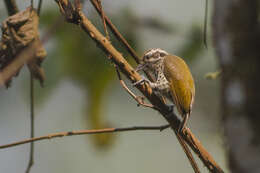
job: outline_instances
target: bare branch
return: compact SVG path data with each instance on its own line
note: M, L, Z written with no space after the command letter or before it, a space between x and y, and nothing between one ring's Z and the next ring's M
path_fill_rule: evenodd
M31 2L31 6L33 10L34 7L34 0L29 1Z
M118 132L130 131L134 131L153 130L157 130L162 131L167 128L169 127L168 123L167 125L157 126L137 126L121 128L109 128L101 129L83 130L77 131L63 132L55 133L39 137L32 138L21 141L8 144L0 146L0 149L2 149L24 144L38 141L43 140L61 137L70 136L82 135L91 134L111 133Z
M116 69L117 75L120 83L122 87L126 90L129 95L137 101L139 107L139 105L141 105L145 107L153 108L154 109L159 109L157 108L153 105L145 103L144 102L144 97L140 96L136 96L126 85L124 81L122 79L119 71L117 66L115 67Z
M184 151L186 155L189 160L190 163L195 173L200 173L200 171L196 162L190 150L185 142L185 140L183 140L183 138L179 135L177 131L174 130L174 131L179 142L182 147L182 148Z
M203 42L206 48L208 47L207 42L207 25L208 21L207 23L208 19L208 0L205 0L205 8L204 17L204 21L203 36Z
M96 0L98 4L99 8L101 12L101 16L103 23L104 29L106 36L107 39L110 40L109 34L107 28L105 19L105 15L104 11L102 7L101 1L100 0Z
M101 17L104 16L104 18L109 27L113 33L117 38L124 46L128 51L133 58L134 58L137 63L140 63L140 59L134 49L130 46L126 40L120 33L108 17L103 13L103 16L102 13L102 9L100 9L99 5L97 1L98 0L90 0L90 1L97 11Z
M37 11L38 16L40 16L41 9L42 5L42 0L39 0L38 4Z
M31 136L29 137L33 138L34 136L34 82L33 75L30 71L30 117L31 123L30 121L31 127ZM32 141L30 144L30 150L29 161L26 171L26 173L29 173L34 163L34 144Z
M130 45L127 41L121 34L116 27L106 15L101 11L103 11L99 6L98 0L90 0L90 1L95 8L99 15L101 16L102 20L105 20L112 32L120 43L121 43L138 64L141 62L140 58L135 51ZM154 81L154 77L149 72L145 72L146 76L152 81Z
M64 15L67 21L78 25L93 39L104 52L109 54L112 56L111 59L125 75L131 82L135 82L140 80L141 76L132 68L124 58L121 53L116 50L111 44L96 28L86 17L81 10L82 9L77 8L77 9L73 8L71 3L66 0L56 0L60 8L61 13ZM223 170L219 166L214 160L213 158L195 137L189 129L185 127L180 135L199 157L204 164L209 170L209 171L214 172L223 173ZM158 112L159 111L163 116L170 124L170 125L173 130L177 130L179 127L181 122L176 115L172 112L170 115L167 105L164 104L160 98L153 93L149 85L144 84L136 86L147 98L152 104L159 108Z

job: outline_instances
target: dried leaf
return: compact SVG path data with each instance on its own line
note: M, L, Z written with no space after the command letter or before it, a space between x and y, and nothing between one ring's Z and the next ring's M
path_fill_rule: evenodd
M45 78L44 70L40 67L42 62L46 56L46 52L41 43L40 42L38 29L39 19L36 10L29 7L24 11L17 13L14 15L9 17L3 21L2 26L2 37L0 45L0 70L2 70L8 66L16 57L18 54L35 41L39 43L36 51L33 58L27 63L28 67L33 74L34 78L38 79L42 85ZM11 80L13 76L5 83L7 88L9 87ZM20 73L18 68L15 77Z

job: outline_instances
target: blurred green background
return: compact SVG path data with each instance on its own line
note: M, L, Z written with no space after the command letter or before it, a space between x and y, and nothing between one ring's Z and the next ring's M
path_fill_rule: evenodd
M167 123L156 111L136 106L136 102L122 89L117 79L113 65L107 59L105 55L87 35L80 30L77 26L60 22L59 26L55 28L51 37L45 45L48 55L43 64L47 78L44 89L37 84L36 89L36 116L35 120L36 136L39 136L54 132L109 127L121 127L143 125L159 125ZM133 1L121 0L104 1L103 7L106 13L137 52L141 56L144 51L150 48L159 47L184 58L190 66L196 82L196 95L194 109L188 125L220 165L228 172L225 162L224 142L221 137L222 133L219 111L219 80L208 81L203 76L208 72L219 70L218 69L210 40L210 30L208 34L208 50L203 45L203 29L204 7L205 1L167 0L163 3L156 0ZM148 131L126 132L114 135L103 135L68 137L47 141L37 142L35 146L35 163L31 171L39 173L44 172L66 173L73 172L89 172L93 173L106 172L147 172L151 173L160 172L193 172L186 157L171 130L161 132ZM1 144L4 144L24 139L29 137L29 74L27 69L23 69L19 77L14 79L10 90L0 89L0 130ZM26 168L29 156L29 144L16 147L0 150L0 166L1 172L23 172ZM60 16L59 9L54 1L44 1L40 21L40 27L42 35ZM103 32L102 22L90 3L86 2L83 8L86 14L99 29ZM137 66L129 55L118 43L110 33L112 42L130 62L133 66ZM24 9L30 4L29 0L17 0L20 10ZM0 17L1 21L8 15L1 0L0 5ZM199 162L202 172L208 172L206 168ZM131 84L127 84L131 89Z

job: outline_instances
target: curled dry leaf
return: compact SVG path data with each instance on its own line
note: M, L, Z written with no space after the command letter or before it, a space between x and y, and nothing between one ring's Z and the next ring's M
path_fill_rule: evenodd
M37 47L34 51L33 56L29 62L23 62L27 64L27 65L31 73L33 74L34 78L38 79L42 85L45 78L45 74L43 69L40 65L46 56L46 52L44 48L40 42L38 29L39 19L36 11L29 7L24 11L17 13L14 15L9 17L2 22L2 38L0 44L0 72L5 68L16 58L18 54L22 52L23 50L34 42L38 42ZM5 83L6 87L10 86L11 79L13 76L11 76ZM20 70L18 67L14 76L17 76Z

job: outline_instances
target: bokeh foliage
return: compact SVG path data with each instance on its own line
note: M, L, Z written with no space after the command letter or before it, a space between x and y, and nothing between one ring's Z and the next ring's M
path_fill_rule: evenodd
M102 102L109 85L113 85L116 78L115 69L112 63L107 58L103 57L106 56L88 36L78 27L61 21L59 25L51 36L50 44L54 43L48 51L48 61L44 66L47 72L47 78L44 89L38 88L37 97L39 101L38 104L43 104L57 84L64 78L69 78L79 85L85 91L86 100L89 100L86 104L86 112L89 128L101 128L110 127L109 123L105 119L105 114L103 109ZM131 45L135 45L134 48L137 49L138 45L136 33L136 29L125 19L129 12L127 9L121 13L122 15L113 20L121 24L119 29ZM41 19L42 28L52 25L59 18L60 14L53 11L48 11L42 14ZM112 142L112 134L101 134L99 135L94 135L94 142L99 146L105 146ZM123 55L127 57L128 53L121 47L116 39L110 34L112 43L121 50ZM98 22L101 19L97 16L91 17L93 22L98 24L99 31L103 31L102 21Z

